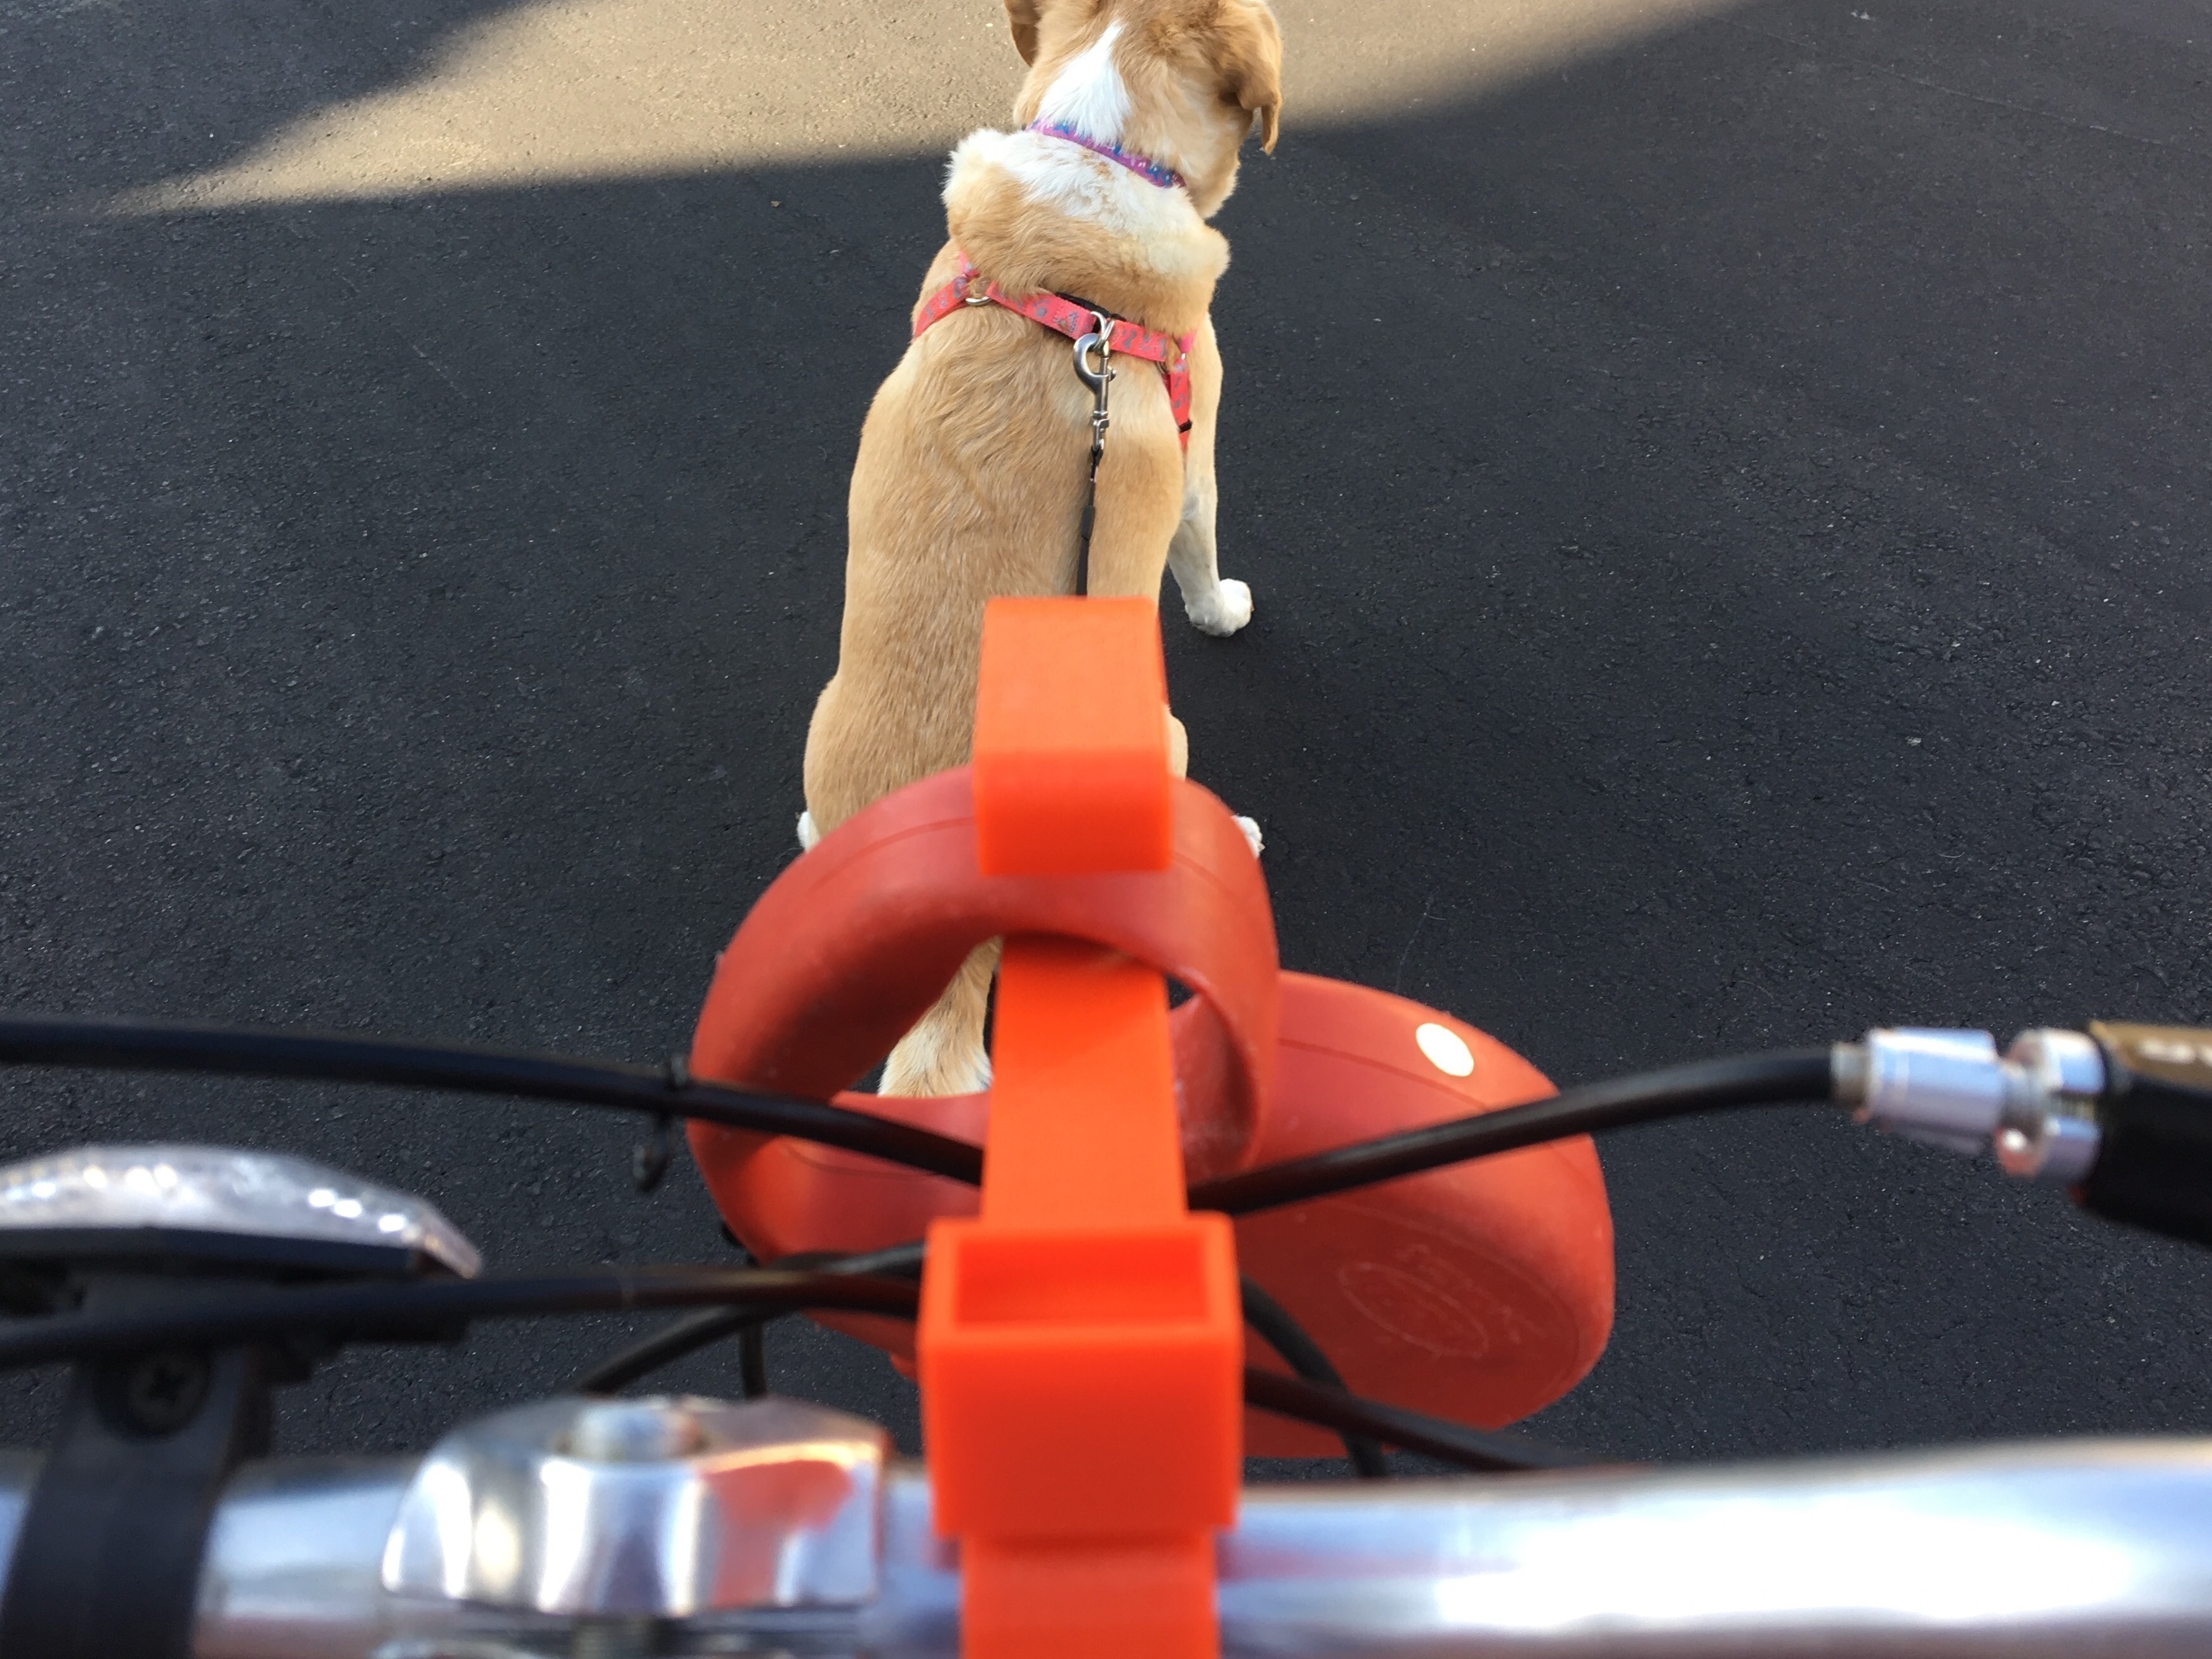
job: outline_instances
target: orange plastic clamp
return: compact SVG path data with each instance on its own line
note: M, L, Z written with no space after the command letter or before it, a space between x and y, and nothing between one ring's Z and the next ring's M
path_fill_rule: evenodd
M978 864L985 875L1066 874L1165 869L1171 853L1171 805L1165 680L1156 605L1141 599L1114 599L1078 607L1049 599L996 599L987 607L981 649L986 667L979 680L973 751Z
M1231 1231L1224 1217L1187 1213L1163 975L1115 951L1071 939L1023 934L1006 940L995 1008L994 1071L981 1215L933 1224L917 1339L939 1530L962 1538L966 1659L1212 1658L1219 1651L1213 1601L1213 1533L1233 1522L1240 1473L1242 1333ZM975 758L977 846L988 872L1164 868L1172 795L1166 763L1164 682L1155 609L1146 600L995 600L987 613Z

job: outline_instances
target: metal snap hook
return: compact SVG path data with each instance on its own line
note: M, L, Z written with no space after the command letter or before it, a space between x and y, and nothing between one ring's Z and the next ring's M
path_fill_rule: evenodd
M1110 319L1094 313L1094 329L1075 340L1073 350L1074 368L1079 377L1095 392L1102 393L1106 382L1114 377L1110 364L1111 351ZM1095 367L1090 360L1095 350L1097 361Z

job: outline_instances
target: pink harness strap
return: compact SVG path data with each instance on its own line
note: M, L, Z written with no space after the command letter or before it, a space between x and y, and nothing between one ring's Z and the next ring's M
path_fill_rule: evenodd
M993 283L981 282L975 266L963 253L958 274L947 284L930 295L915 318L913 332L916 338L934 323L963 306L992 302L1076 341L1096 330L1097 313L1072 300L1051 291L1011 296ZM1123 319L1111 321L1109 343L1112 356L1124 355L1156 363L1163 374L1182 445L1187 450L1191 423L1191 392L1188 360L1194 333L1174 337Z

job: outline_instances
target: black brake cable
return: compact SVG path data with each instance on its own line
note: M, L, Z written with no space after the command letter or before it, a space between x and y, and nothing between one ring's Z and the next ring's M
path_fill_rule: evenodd
M0 1063L216 1073L528 1096L666 1116L672 1113L749 1131L809 1139L974 1185L981 1180L981 1147L823 1103L698 1083L670 1068L592 1063L475 1048L138 1021L0 1018ZM644 1370L784 1312L815 1306L912 1316L912 1285L831 1271L666 1268L414 1285L320 1287L161 1312L50 1319L0 1330L0 1371L84 1353L128 1351L174 1342L265 1340L301 1329L414 1326L499 1316L717 1305L647 1340L669 1350ZM1348 1146L1194 1185L1190 1206L1243 1215L1554 1140L1706 1111L1832 1099L1831 1051L1822 1048L1700 1062L1571 1089L1547 1099ZM1584 1467L1596 1461L1353 1396L1319 1378L1247 1370L1246 1400L1260 1408L1478 1469ZM596 1380L623 1359L643 1360L643 1343L589 1375ZM1254 1326L1296 1370L1311 1368L1284 1350L1257 1321Z
M1197 1183L1188 1194L1190 1207L1240 1215L1335 1194L1452 1164L1576 1136L1711 1110L1824 1101L1832 1098L1830 1048L1783 1051L1691 1064L1574 1088L1547 1098L1376 1139Z
M800 1310L746 1305L717 1309L676 1321L594 1364L569 1383L568 1392L598 1395L613 1394L669 1364L726 1338L756 1336L767 1324ZM1343 1379L1322 1347L1271 1294L1249 1278L1239 1278L1243 1321L1304 1380L1343 1391ZM781 1259L777 1269L903 1278L921 1271L925 1247L917 1242L871 1252L839 1256L810 1253ZM1389 1473L1382 1447L1373 1437L1346 1430L1342 1435L1348 1459L1361 1479L1387 1479ZM744 1386L748 1398L765 1391L749 1376ZM742 1363L749 1374L758 1361L749 1352Z
M0 1371L84 1357L187 1346L223 1346L325 1333L369 1339L445 1337L471 1319L598 1312L620 1312L739 1303L753 1308L823 1308L913 1317L919 1293L911 1282L878 1277L753 1268L668 1266L580 1269L550 1274L391 1283L357 1283L240 1293L109 1315L56 1315L0 1324Z
M594 1062L464 1047L137 1020L94 1020L0 1017L0 1064L204 1073L297 1079L530 1097L659 1115L675 1115L763 1134L795 1136L975 1185L981 1181L981 1150L975 1145L821 1102L690 1080L677 1068Z
M1620 1467L1620 1462L1557 1448L1510 1434L1486 1431L1349 1394L1340 1389L1249 1367L1244 1375L1244 1397L1249 1406L1345 1433L1358 1433L1471 1470L1493 1472Z
M1243 1320L1290 1366L1297 1378L1345 1392L1343 1379L1322 1347L1273 1296L1251 1279L1239 1276ZM1359 1478L1371 1480L1389 1479L1389 1472L1382 1445L1373 1437L1346 1426L1340 1431L1347 1457Z
M799 1309L789 1307L763 1308L750 1304L713 1309L670 1323L636 1343L598 1362L568 1384L568 1393L610 1395L691 1353L731 1336L741 1336ZM786 1258L776 1265L779 1271L801 1271L835 1276L865 1275L904 1279L920 1273L925 1247L917 1242L877 1251L840 1256L810 1254Z
M741 1304L750 1310L827 1309L913 1317L919 1295L906 1280L817 1271L659 1267L581 1270L556 1274L391 1284L356 1284L264 1291L113 1315L51 1316L0 1325L0 1372L68 1359L179 1347L270 1342L311 1334L410 1339L453 1334L453 1328L473 1319ZM1244 1397L1259 1407L1324 1427L1365 1434L1475 1470L1528 1469L1579 1466L1591 1460L1360 1398L1326 1385L1248 1369Z
M663 1115L672 1113L766 1134L788 1134L972 1184L981 1183L982 1150L975 1145L824 1103L696 1082L665 1068L592 1062L466 1048L139 1021L75 1020L0 1017L0 1062L258 1075L527 1096ZM1197 1184L1188 1194L1192 1207L1242 1215L1557 1139L1711 1110L1831 1099L1830 1049L1783 1051L1688 1065L1581 1086L1543 1100L1344 1146Z

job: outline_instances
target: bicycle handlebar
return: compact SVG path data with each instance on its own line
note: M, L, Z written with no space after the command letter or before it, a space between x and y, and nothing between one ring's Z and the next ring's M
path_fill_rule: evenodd
M1541 1475L1364 1486L1299 1484L1248 1488L1236 1528L1219 1539L1219 1600L1224 1651L1291 1656L1690 1656L1813 1650L1832 1656L2080 1653L2124 1645L2130 1655L2203 1654L2212 1640L2212 1440L2114 1441L1857 1457L1674 1474ZM568 1650L580 1620L390 1593L382 1582L388 1541L418 1465L413 1461L275 1461L246 1467L222 1496L201 1583L195 1659L334 1659ZM874 1594L848 1605L767 1607L665 1621L658 1652L726 1651L740 1642L816 1652L894 1652L916 1659L953 1659L958 1651L958 1562L931 1530L928 1480L920 1466L892 1465L881 1489ZM11 1550L36 1461L20 1453L0 1459L0 1557ZM641 1543L615 1529L591 1543L609 1556Z

